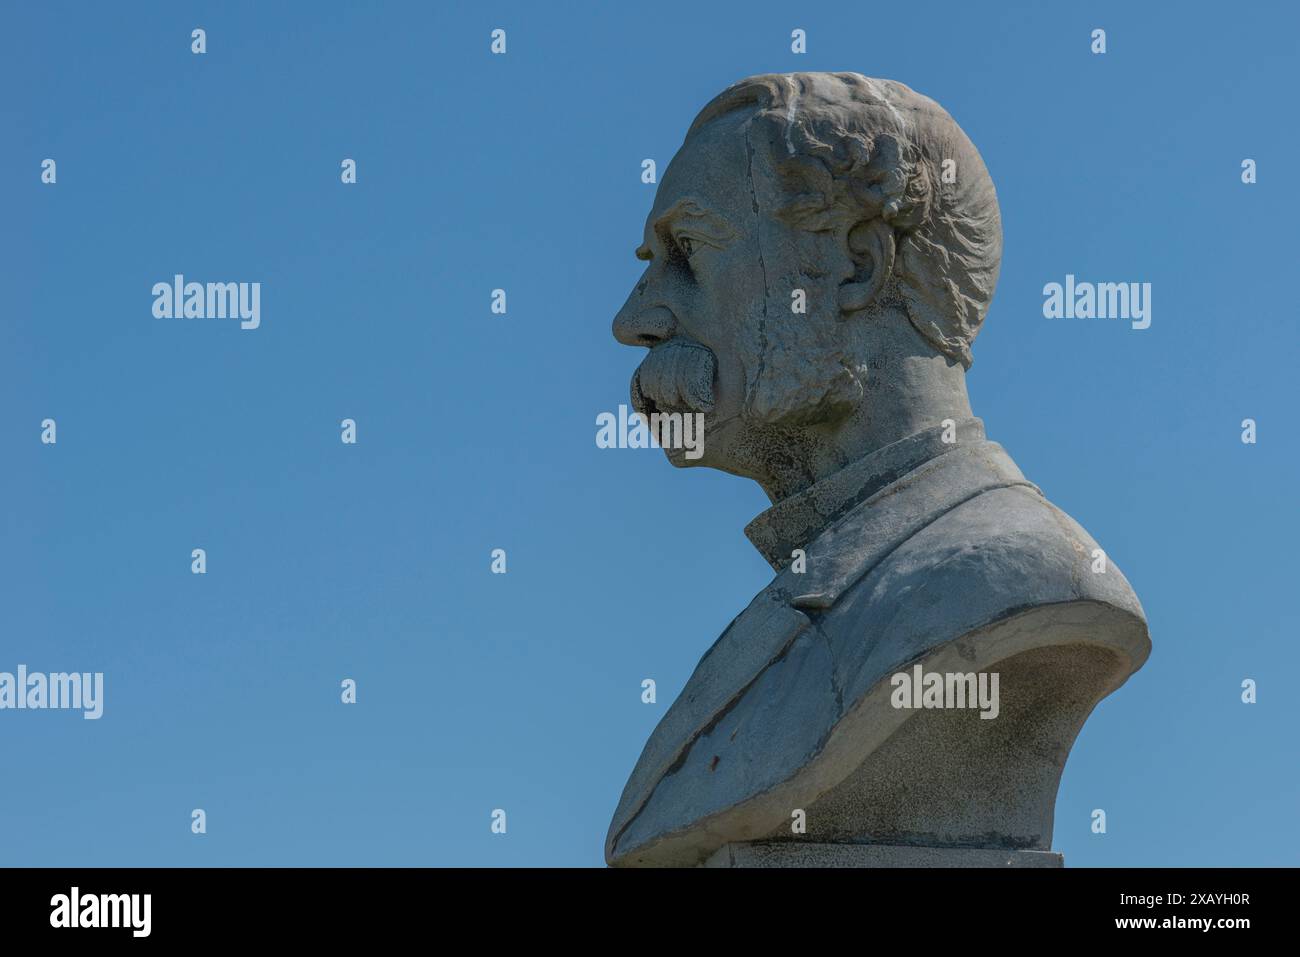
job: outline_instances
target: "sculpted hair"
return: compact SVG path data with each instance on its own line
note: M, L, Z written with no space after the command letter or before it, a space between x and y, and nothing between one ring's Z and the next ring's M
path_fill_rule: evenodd
M687 135L718 117L743 109L754 110L754 122L766 127L774 165L786 186L788 201L776 214L791 225L813 231L839 230L853 246L856 226L879 220L891 228L894 243L885 253L887 279L880 298L899 301L913 326L941 353L969 368L973 341L988 310L998 278L1002 245L999 209L993 183L974 145L941 106L898 82L871 79L855 73L816 74L756 75L731 86L702 109Z

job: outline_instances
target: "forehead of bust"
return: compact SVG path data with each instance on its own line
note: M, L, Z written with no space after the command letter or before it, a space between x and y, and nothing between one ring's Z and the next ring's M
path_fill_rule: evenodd
M755 114L753 110L741 109L714 119L690 133L664 173L657 191L650 219L655 222L683 200L691 200L728 219L734 227L741 228L745 219L751 220L755 209L754 178L764 179L768 176L767 150L756 129L751 136L750 126Z

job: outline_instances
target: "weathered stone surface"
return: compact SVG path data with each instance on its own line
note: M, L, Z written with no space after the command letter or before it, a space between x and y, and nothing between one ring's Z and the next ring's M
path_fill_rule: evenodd
M760 482L774 504L745 530L778 574L710 649L645 746L615 812L605 850L611 864L657 866L726 862L738 866L907 860L916 866L1049 861L1056 790L1070 747L1092 708L1146 661L1150 644L1141 605L1113 562L1096 568L1097 543L1030 484L970 410L965 383L971 345L993 294L1002 249L996 195L976 150L941 107L901 85L848 74L796 74L743 80L706 107L663 177L638 255L650 265L613 324L618 340L651 350L632 380L632 400L640 412L698 412L705 416L704 456L694 460L667 449L673 464L715 467ZM895 676L930 672L998 681L996 700L976 708L899 708Z
M776 843L727 844L710 856L703 866L714 868L740 867L922 868L935 867L968 868L1006 867L1021 868L1058 868L1063 866L1062 856L1054 851L1007 851L980 848L810 843L789 841Z

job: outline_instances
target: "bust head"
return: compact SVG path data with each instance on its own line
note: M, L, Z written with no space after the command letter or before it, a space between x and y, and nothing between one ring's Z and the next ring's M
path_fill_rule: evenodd
M974 340L994 292L1001 256L1001 223L992 182L974 146L942 107L902 85L843 72L755 76L729 87L702 110L662 178L637 256L649 265L613 323L618 341L651 350L632 379L632 403L638 412L703 412L705 425L703 456L690 460L679 450L665 450L675 465L705 465L755 479L776 502L869 452L946 419L970 415L964 380Z

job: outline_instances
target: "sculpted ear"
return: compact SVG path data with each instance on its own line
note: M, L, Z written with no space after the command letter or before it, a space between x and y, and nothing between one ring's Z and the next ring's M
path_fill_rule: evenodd
M894 269L896 248L893 228L880 217L867 222L862 222L850 229L846 237L850 255L856 267L854 277L839 287L839 304L843 313L850 313L864 308L877 299Z

